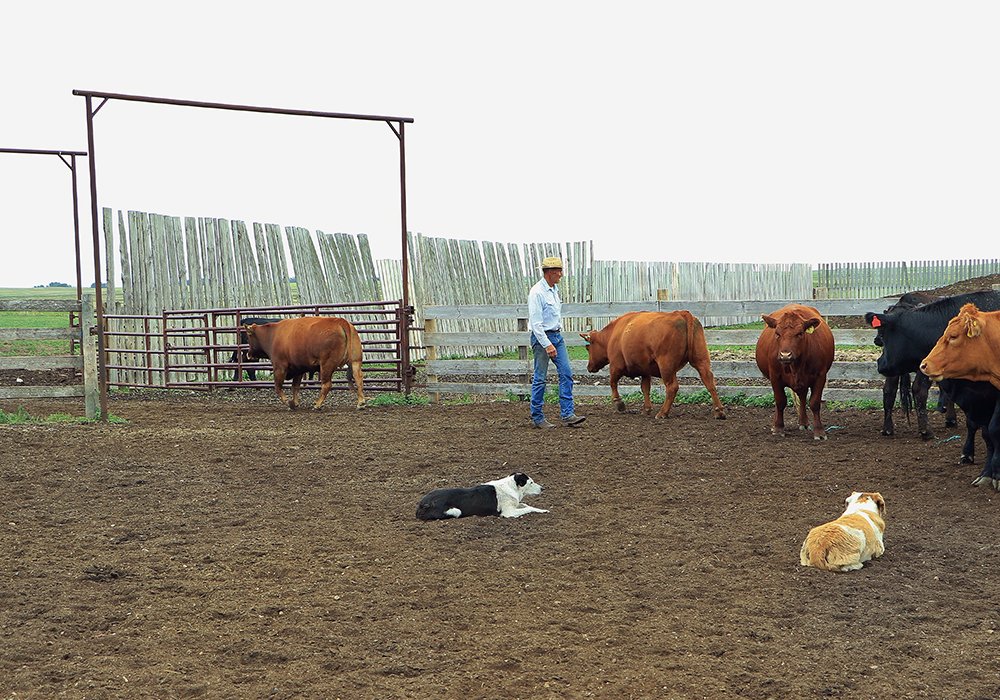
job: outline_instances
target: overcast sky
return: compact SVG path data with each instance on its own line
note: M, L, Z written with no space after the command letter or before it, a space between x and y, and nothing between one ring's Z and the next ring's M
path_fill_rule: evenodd
M597 258L738 262L824 262L995 257L1000 214L1000 2L973 2L582 2L201 2L17 2L3 8L1 147L86 149L84 101L73 89L315 110L413 117L406 129L409 229L430 236L516 242L593 240ZM400 256L398 143L388 125L111 102L95 118L99 205L183 216L211 216L369 235L376 258ZM54 157L0 155L0 287L74 281L70 171ZM93 282L87 162L82 160L80 184L85 284Z

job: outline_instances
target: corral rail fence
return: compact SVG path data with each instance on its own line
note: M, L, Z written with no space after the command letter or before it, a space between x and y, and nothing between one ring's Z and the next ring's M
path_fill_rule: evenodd
M108 299L122 299L108 306L109 332L131 333L139 317L158 317L167 312L213 309L252 315L250 309L290 310L303 305L364 303L402 300L400 259L373 259L367 234L326 233L298 227L245 222L228 218L177 216L103 208L105 249L119 254L105 256ZM423 359L425 309L432 306L524 304L528 290L539 278L538 262L549 254L562 257L566 274L559 286L565 304L604 304L682 300L711 301L757 299L871 298L942 286L968 277L1000 271L999 260L822 264L817 271L807 264L644 262L594 259L592 242L509 243L438 238L410 232L408 239L410 280L408 293L414 308L413 328L410 332L411 360ZM438 318L436 332L499 332L500 318ZM759 321L759 316L736 313L701 317L706 327ZM588 319L568 318L568 331L602 326L613 317L595 316ZM469 357L491 352L491 347L471 346L450 347L449 353Z
M0 343L17 343L21 341L66 341L66 353L52 355L22 355L0 356L0 370L11 370L28 378L9 386L0 386L0 400L20 401L25 399L75 397L84 398L85 415L89 418L97 418L99 411L99 388L97 378L97 353L94 294L84 294L82 301L70 300L0 300L0 312L41 313L66 313L66 327L22 328L0 328ZM77 381L57 385L36 383L32 378L39 373L47 373L69 371Z
M522 397L529 394L532 369L526 304L512 305L436 306L426 307L425 336L428 353L426 390L438 401L441 394L512 394ZM587 327L600 328L591 321L597 318L614 318L632 311L661 311L688 310L698 318L722 316L755 316L772 312L793 301L676 301L666 302L563 304L563 316ZM869 385L874 382L880 387L882 380L873 361L837 361L828 373L828 385L823 394L824 400L879 400L882 390ZM771 395L771 387L763 378L754 360L740 361L713 361L712 368L720 395ZM826 317L851 317L864 315L868 311L883 311L886 299L799 301L816 307ZM588 374L586 360L571 360L574 376L579 379L573 394L581 396L610 396L608 368L594 375ZM706 339L709 346L755 346L760 330L732 330L705 328ZM456 357L452 352L453 347L499 347L509 352L517 351L518 359L471 359ZM839 329L833 331L837 346L871 346L875 335L873 328ZM503 328L490 331L441 331L438 325L443 321L473 320L488 320ZM704 390L695 370L686 365L677 375L681 378L695 378L694 384L681 384L680 393L685 394ZM563 332L567 346L581 346L586 344L577 332ZM582 376L597 377L601 384L579 383ZM630 388L623 381L622 389L627 392ZM830 383L843 384L834 388Z

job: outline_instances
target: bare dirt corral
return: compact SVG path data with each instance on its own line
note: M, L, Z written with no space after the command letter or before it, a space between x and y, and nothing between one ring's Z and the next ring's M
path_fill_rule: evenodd
M728 421L712 421L708 405L678 406L665 422L598 404L583 406L590 419L580 429L529 431L525 403L350 409L343 400L318 413L283 409L270 392L114 398L110 410L129 424L0 426L0 542L4 556L0 598L0 695L4 698L424 698L1000 698L998 607L1000 499L995 491L969 486L981 466L957 466L960 444L935 413L937 441L923 442L903 423L894 439L879 437L880 411L826 412L830 440L816 444L806 432L773 439L768 409L730 407ZM853 490L881 490L887 501L886 555L854 573L836 575L798 566L798 548L809 527L839 515L845 497ZM522 469L546 487L528 502L552 511L519 519L477 518L427 523L414 520L415 503L426 490L495 478ZM78 400L25 403L32 415L83 411Z

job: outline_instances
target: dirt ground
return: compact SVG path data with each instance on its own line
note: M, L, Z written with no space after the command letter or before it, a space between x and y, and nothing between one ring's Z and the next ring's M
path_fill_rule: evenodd
M730 407L728 421L713 421L708 405L678 406L664 422L636 413L618 414L602 401L579 407L589 420L579 429L530 431L525 403L352 408L343 393L324 412L288 412L268 391L113 398L110 411L128 424L0 426L0 545L4 554L0 587L0 698L64 698L980 698L999 698L1000 495L970 484L981 465L958 466L960 443L934 413L937 440L924 442L899 418L896 438L880 437L881 411L826 412L829 440L815 443L808 432L772 438L769 409ZM798 549L809 527L840 515L846 495L853 490L880 490L887 502L886 554L855 573L833 574L799 566ZM420 495L433 488L488 480L523 469L545 488L527 502L552 511L516 519L481 518L420 523L413 515ZM25 402L31 415L82 414L80 399Z

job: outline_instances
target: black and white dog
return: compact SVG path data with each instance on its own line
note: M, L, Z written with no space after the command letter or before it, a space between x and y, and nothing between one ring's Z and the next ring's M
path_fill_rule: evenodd
M542 487L524 473L515 473L506 477L469 488L444 488L431 491L420 500L415 516L421 520L443 519L470 516L498 516L508 518L515 518L528 513L545 513L549 511L526 505L521 502L524 496L541 494Z

